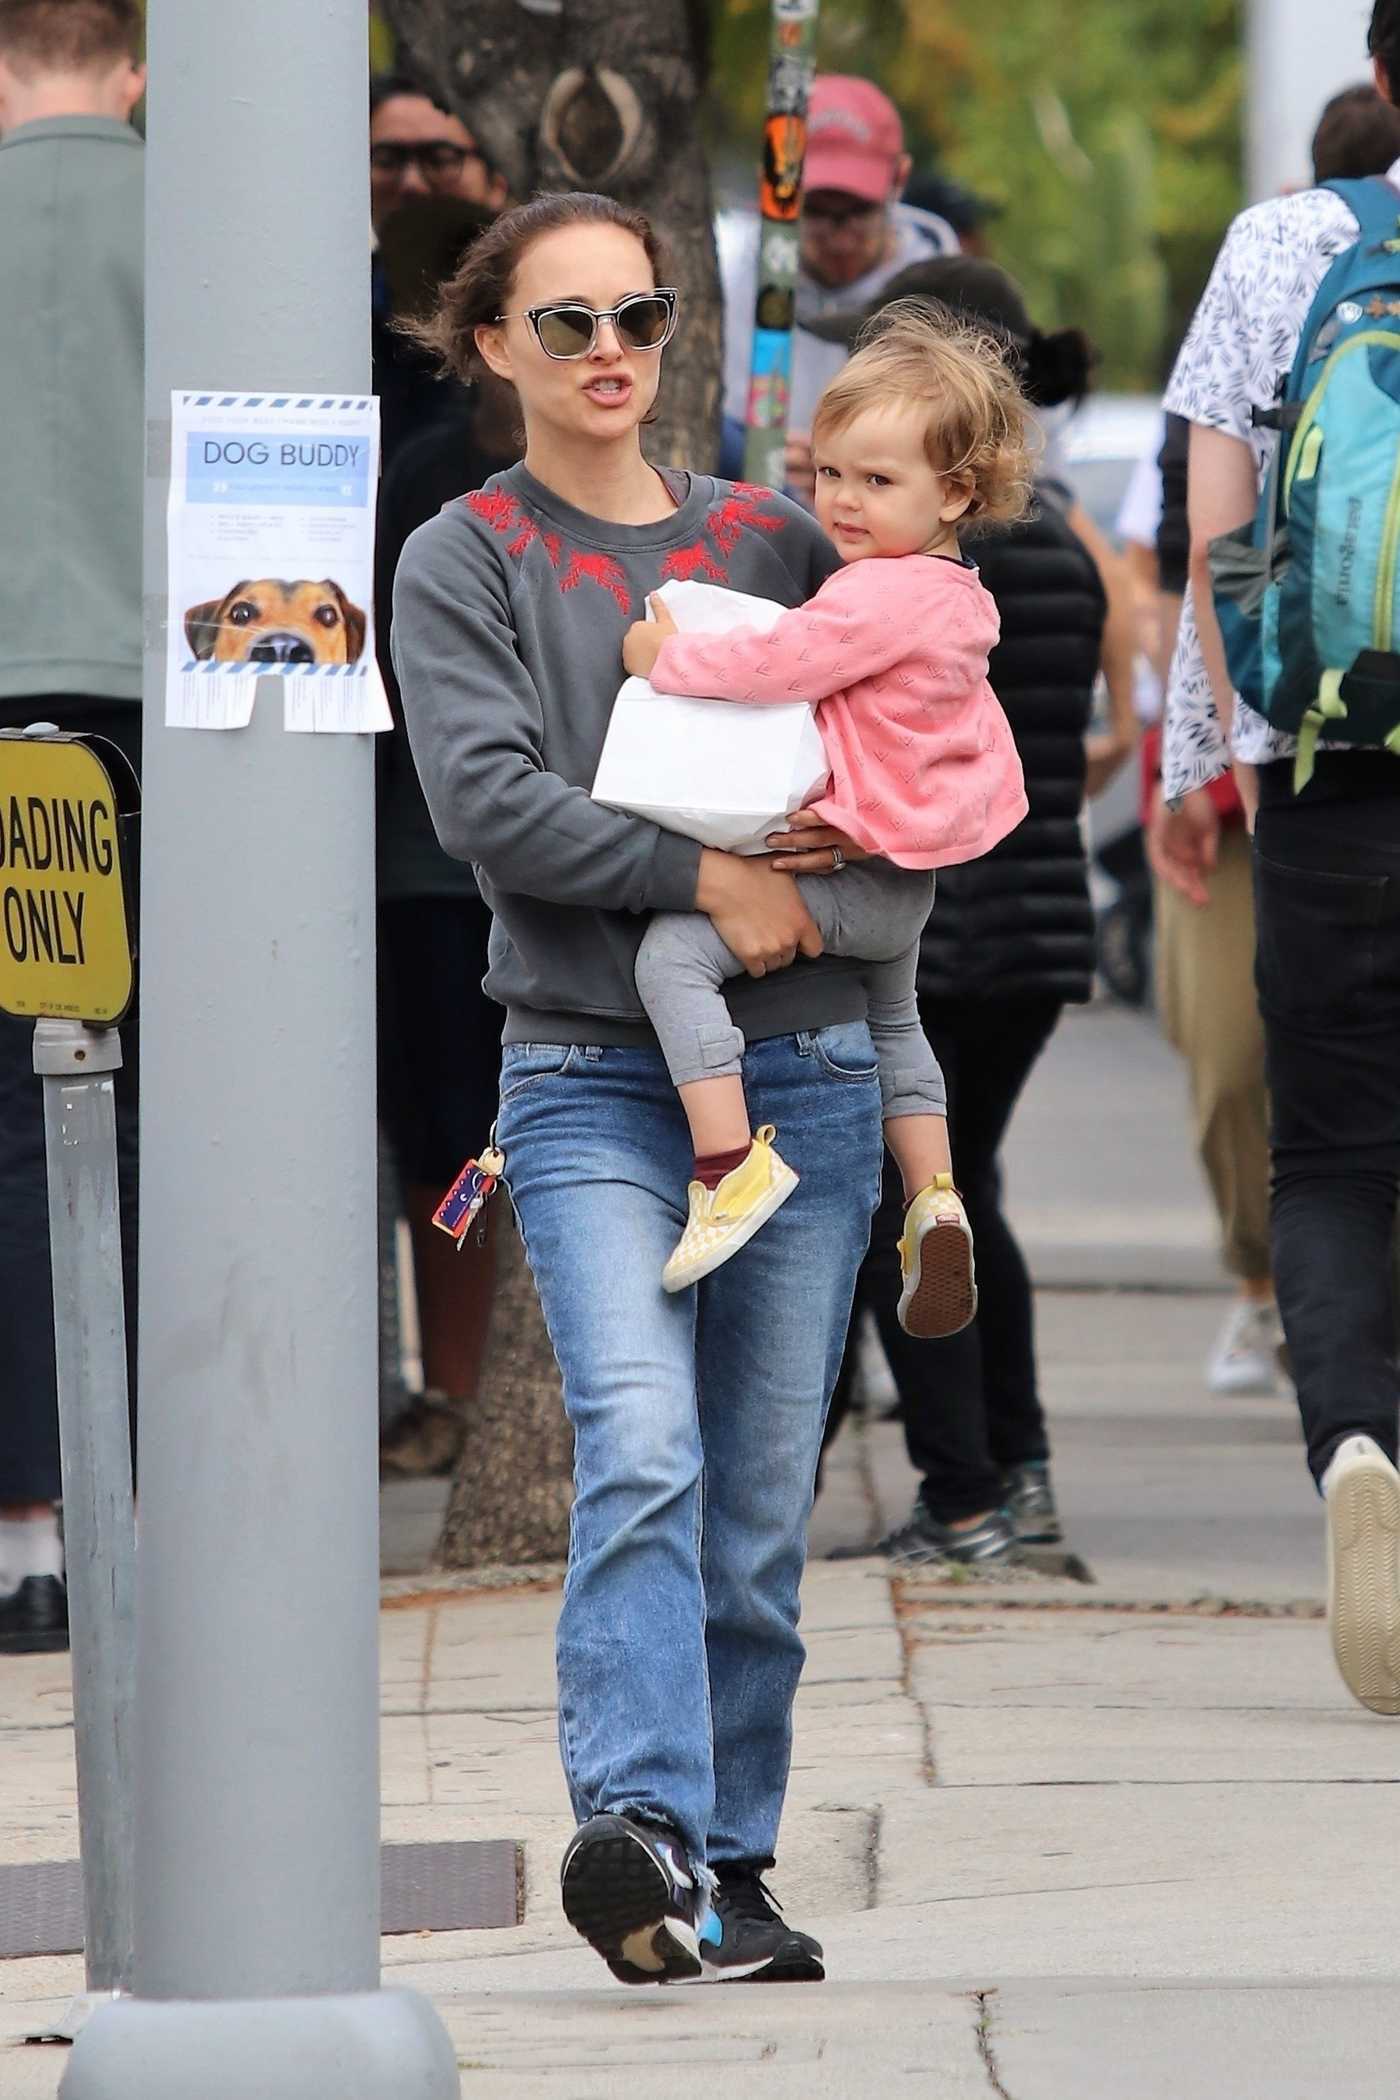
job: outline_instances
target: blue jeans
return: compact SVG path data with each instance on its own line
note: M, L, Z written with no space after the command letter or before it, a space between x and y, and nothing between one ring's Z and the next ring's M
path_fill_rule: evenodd
M743 1077L753 1119L777 1124L783 1154L802 1178L791 1199L735 1259L689 1293L665 1295L660 1274L684 1223L691 1151L686 1123L658 1050L511 1044L504 1052L498 1143L562 1376L575 1442L576 1501L557 1647L560 1745L576 1816L626 1812L674 1827L697 1866L772 1861L789 1768L792 1705L805 1653L797 1629L805 1537L826 1406L839 1368L856 1278L879 1189L881 1097L870 1036L863 1022L759 1041L746 1052Z

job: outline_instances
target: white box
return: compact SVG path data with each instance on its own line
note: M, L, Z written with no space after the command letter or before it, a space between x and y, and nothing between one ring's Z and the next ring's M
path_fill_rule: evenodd
M710 845L741 854L765 853L767 836L820 791L830 774L824 749L809 703L751 704L661 695L646 680L628 677L618 694L592 789L594 799ZM771 601L694 581L666 584L658 594L684 632L722 632L739 625L767 632L786 609Z

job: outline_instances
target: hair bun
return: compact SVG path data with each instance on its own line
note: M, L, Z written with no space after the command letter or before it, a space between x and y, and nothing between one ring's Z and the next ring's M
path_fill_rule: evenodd
M1035 406L1051 408L1071 399L1079 400L1087 393L1092 372L1098 361L1097 352L1083 330L1067 328L1048 335L1035 330L1023 352L1024 390Z

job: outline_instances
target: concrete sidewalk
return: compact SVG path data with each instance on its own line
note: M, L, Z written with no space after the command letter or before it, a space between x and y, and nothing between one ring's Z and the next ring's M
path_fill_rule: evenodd
M568 1932L557 1911L557 1862L569 1825L554 1745L551 1586L397 1596L383 1613L385 1836L512 1838L526 1853L526 1918L515 1930L384 1942L385 1974L432 1994L457 2043L466 2100L608 2100L626 2085L646 2100L1390 2100L1400 2083L1400 1898L1392 1861L1400 1728L1355 1708L1336 1678L1321 1621L1321 1520L1301 1464L1291 1403L1209 1400L1199 1369L1222 1306L1202 1292L1049 1290L1041 1298L1041 1335L1059 1486L1073 1545L1094 1582L1034 1574L993 1584L892 1582L879 1562L813 1560L804 1595L810 1662L798 1704L794 1774L779 1870L773 1879L792 1916L825 1940L831 1979L825 1987L627 1991ZM8 1661L0 1668L0 1859L72 1857L76 1844L66 1665L62 1659ZM817 1555L902 1515L914 1487L893 1424L856 1425L836 1447L812 1537ZM62 2060L12 2040L77 1985L74 1960L0 1964L0 2096L53 2095ZM1053 1148L1075 1142L1051 1116L1043 1140L1018 1132L1012 1186L1052 1206L1058 1185L1072 1229L1058 1243L1092 1264L1094 1245ZM1191 1245L1205 1270L1209 1236L1191 1241L1181 1225L1194 1199L1185 1175L1174 1220L1152 1213L1152 1146L1132 1169L1149 1184L1135 1213L1134 1261L1154 1245ZM1158 1071L1128 1124L1182 1145ZM1080 1066L1101 1053L1092 1014L1065 1043Z

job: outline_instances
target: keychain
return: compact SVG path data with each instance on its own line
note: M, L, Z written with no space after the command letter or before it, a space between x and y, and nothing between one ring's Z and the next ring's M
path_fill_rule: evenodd
M451 1238L459 1251L465 1243L473 1223L483 1211L486 1203L498 1185L505 1166L504 1156L496 1146L489 1146L478 1160L469 1160L432 1215L432 1223Z

